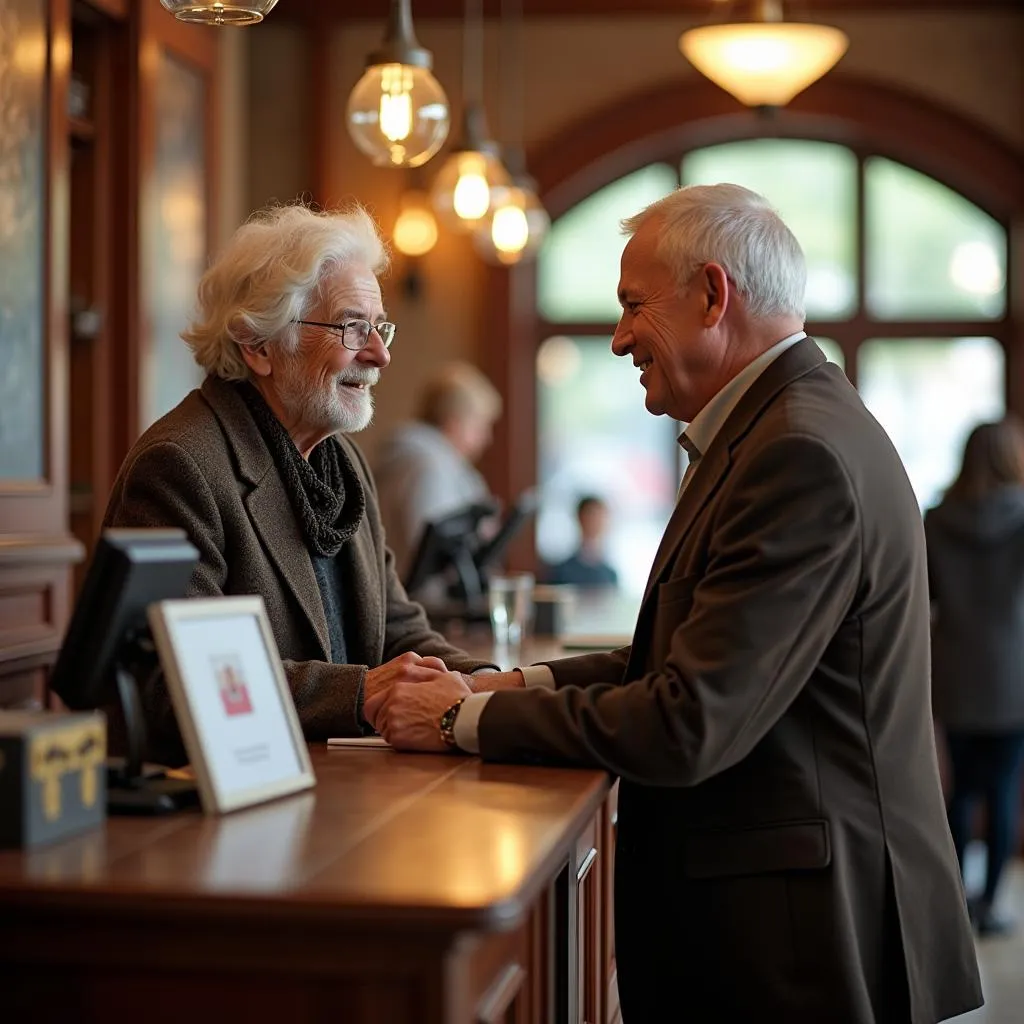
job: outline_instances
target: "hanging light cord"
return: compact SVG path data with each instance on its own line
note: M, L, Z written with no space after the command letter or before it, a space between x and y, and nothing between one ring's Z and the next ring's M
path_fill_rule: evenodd
M483 44L484 40L483 17L483 0L465 0L464 15L463 89L464 93L463 102L465 107L475 103L483 104Z
M501 0L501 11L502 45L500 49L498 62L499 80L502 84L502 132L510 154L514 153L513 160L518 163L522 161L524 141L523 109L524 105L523 48L523 0Z

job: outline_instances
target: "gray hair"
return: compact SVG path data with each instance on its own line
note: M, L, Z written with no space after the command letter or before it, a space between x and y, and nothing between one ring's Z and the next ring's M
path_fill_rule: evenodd
M388 255L378 229L368 212L358 204L340 211L316 211L302 203L272 206L257 212L239 228L203 276L198 287L198 309L194 320L181 335L205 373L229 380L247 380L249 372L239 346L254 347L272 342L291 354L297 349L299 336L293 321L304 318L330 272L352 261L367 265L378 276L388 266Z
M621 223L624 234L632 235L653 215L663 220L658 254L675 274L681 289L703 263L713 262L721 264L745 300L751 317L760 318L787 315L803 317L807 273L803 252L794 235L764 197L740 185L726 184L694 185L677 189Z

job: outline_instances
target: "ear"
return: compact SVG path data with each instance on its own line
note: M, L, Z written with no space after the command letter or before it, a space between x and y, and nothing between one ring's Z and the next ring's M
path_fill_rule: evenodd
M257 346L245 345L238 346L243 358L252 373L263 378L272 374L273 368L267 345L265 343Z
M702 276L705 303L704 326L709 329L716 327L724 316L728 307L730 283L725 269L719 264L712 262L705 265Z

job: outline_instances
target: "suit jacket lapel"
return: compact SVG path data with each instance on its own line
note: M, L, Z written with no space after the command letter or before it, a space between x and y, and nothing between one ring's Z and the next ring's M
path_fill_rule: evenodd
M290 590L306 617L321 646L321 658L330 662L330 640L321 597L306 544L292 509L291 502L271 455L244 403L231 384L209 377L200 389L217 416L234 454L240 477L254 486L244 500L251 521L262 542L265 551Z
M653 603L658 583L682 545L694 520L717 490L731 463L733 449L740 443L763 412L786 386L824 363L826 358L811 338L806 338L785 351L766 368L741 398L702 458L677 503L664 534L653 564L640 611L641 618L648 605Z
M663 536L653 563L643 600L646 603L658 581L679 548L693 521L709 500L729 465L730 455L728 446L718 444L716 440L701 458L690 479L686 488L679 497Z

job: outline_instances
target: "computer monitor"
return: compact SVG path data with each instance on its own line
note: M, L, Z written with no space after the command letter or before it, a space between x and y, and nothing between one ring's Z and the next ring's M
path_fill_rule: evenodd
M149 603L183 596L200 555L181 529L111 529L101 534L50 679L51 688L71 710L94 709L120 704L124 717L127 745L126 760L108 764L108 810L114 813L162 813L195 801L196 795L193 784L168 778L161 772L143 773L145 730L139 688L141 677L160 670L145 616Z
M415 596L428 582L441 577L453 577L449 582L450 596L454 599L473 601L479 599L483 591L483 583L474 557L481 544L479 529L481 522L496 513L495 505L488 503L474 503L427 523L424 530L404 583L408 594Z
M432 580L444 577L448 582L448 597L455 605L447 610L470 612L483 609L489 571L504 555L511 541L536 510L538 503L536 491L524 491L513 504L494 535L487 540L480 535L481 521L497 512L494 503L474 503L427 524L405 581L406 590L413 596Z

